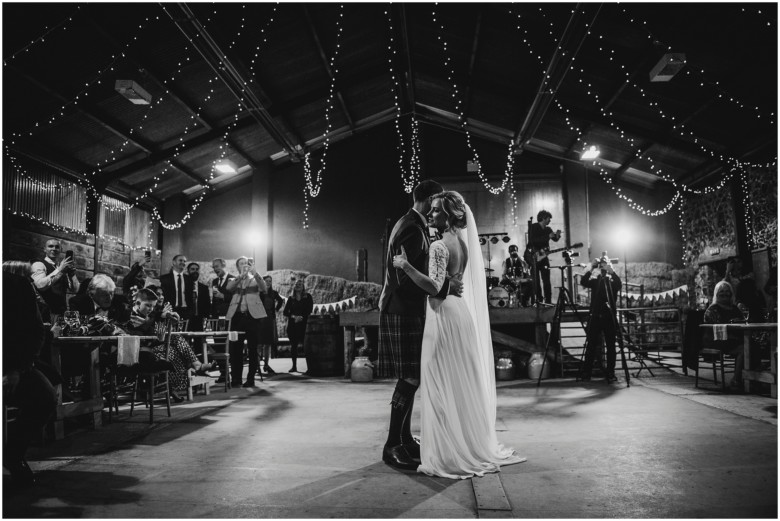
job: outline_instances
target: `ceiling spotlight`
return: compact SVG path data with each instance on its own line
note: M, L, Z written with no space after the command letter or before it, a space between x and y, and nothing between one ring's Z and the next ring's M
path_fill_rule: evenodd
M221 161L216 164L214 168L221 174L233 174L237 172L235 167L232 162L226 161Z
M148 92L135 82L131 80L116 80L115 85L115 90L134 104L144 105L148 105L151 103L152 97Z
M508 235L507 235L502 238L502 240L505 244L506 243L510 242L511 239L510 239Z
M493 244L497 244L499 240L498 237L494 236L490 238L490 242Z
M600 154L600 151L598 147L593 145L583 151L580 156L581 160L589 160L597 158Z
M486 241L485 237L480 237L479 240L480 245L485 245L487 241Z

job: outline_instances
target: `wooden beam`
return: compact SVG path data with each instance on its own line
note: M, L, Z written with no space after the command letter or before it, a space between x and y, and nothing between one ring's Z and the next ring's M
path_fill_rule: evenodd
M467 84L466 82L463 98L463 109L462 111L464 120L467 119L471 97L473 90L471 86L473 79L473 74L478 53L484 7L479 7L478 10L475 25L474 35L472 43L467 74Z
M325 53L318 34L306 4L301 4L310 32L327 74L332 84L335 84L334 80L335 74ZM335 94L339 102L341 109L344 114L350 128L354 129L354 122L341 93L339 89L335 89Z

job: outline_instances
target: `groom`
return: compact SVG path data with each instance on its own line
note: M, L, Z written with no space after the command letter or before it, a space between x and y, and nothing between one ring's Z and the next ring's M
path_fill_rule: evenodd
M384 286L379 301L380 318L378 351L379 355L378 376L388 378L398 378L392 401L389 432L382 456L384 462L394 467L409 470L416 470L419 463L420 445L412 436L410 427L414 397L420 382L420 366L422 341L428 295L401 270L393 267L393 256L400 253L403 246L410 264L423 273L428 273L428 254L430 243L427 214L430 210L432 196L443 191L441 184L431 180L424 180L413 189L414 204L407 214L397 221L391 233L388 243ZM437 298L445 298L447 294L459 295L462 290L462 282L455 280L446 280Z

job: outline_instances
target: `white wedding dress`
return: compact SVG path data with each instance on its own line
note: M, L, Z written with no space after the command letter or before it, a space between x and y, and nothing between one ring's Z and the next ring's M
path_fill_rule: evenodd
M421 413L421 462L417 471L430 475L456 479L463 479L499 471L500 466L523 462L525 458L517 455L513 449L504 447L498 442L495 429L496 411L496 397L494 365L484 278L484 269L472 213L467 207L468 228L458 233L467 248L461 258L468 259L464 273L450 273L450 277L462 278L464 285L462 298L450 296L443 300L430 298L423 337L420 388L418 394ZM429 253L429 276L440 288L447 274L449 251L442 241L436 241L431 246ZM472 258L467 255L469 251L478 252Z

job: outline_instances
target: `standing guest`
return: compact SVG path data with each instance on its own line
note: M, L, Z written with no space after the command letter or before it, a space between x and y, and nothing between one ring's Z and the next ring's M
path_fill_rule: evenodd
M133 301L136 292L145 286L146 280L145 268L151 261L151 257L145 257L144 262L136 261L131 267L130 271L122 280L122 285L123 295L125 295L129 301Z
M235 276L226 272L226 261L221 258L215 258L212 262L212 267L216 276L211 282L212 293L211 310L211 314L212 318L226 317L227 312L232 295L227 290L227 285L230 280L235 279Z
M211 282L211 317L215 318L226 317L232 295L227 289L227 285L231 280L235 279L235 276L226 272L226 261L221 258L215 258L212 262L212 267L215 273L215 277ZM220 376L215 383L223 383L227 377L225 369L225 362L219 364L220 372Z
M54 324L58 317L62 315L67 308L66 297L68 290L75 293L79 288L79 282L76 276L73 258L66 256L58 264L58 259L61 253L61 245L58 239L49 239L46 243L44 260L35 261L32 265L32 277L35 287L46 303L52 316L51 320Z
M545 210L540 210L537 215L537 223L533 223L530 228L527 255L530 257L527 260L533 271L532 276L536 285L536 302L537 304L543 301L547 304L551 304L552 291L550 277L550 266L549 257L545 254L549 247L549 241L552 240L556 242L561 238L561 230L553 231L549 226L552 218L552 214ZM537 260L534 263L532 256L536 256ZM538 256L544 256L540 260ZM545 291L542 296L542 289Z
M57 402L56 392L50 382L34 365L44 340L45 330L30 280L3 270L2 276L3 310L3 404L16 406L18 410L16 421L7 424L6 438L3 448L3 466L9 470L13 484L20 487L35 485L35 477L24 457L31 441L36 438L56 410Z
M247 257L241 256L235 262L240 275L236 278L229 281L226 289L232 293L232 298L226 316L231 322L230 330L239 332L239 341L231 341L229 347L231 374L231 387L255 387L254 376L259 373L259 360L258 349L261 319L266 316L265 310L259 294L267 290L264 280L256 271L254 265ZM245 338L247 343L249 363L247 378L242 386L241 382L243 363L243 342Z
M192 278L193 284L193 295L192 300L194 304L188 330L193 331L203 331L203 320L210 316L211 299L209 287L199 281L200 275L200 267L198 263L192 262L187 265L187 273Z
M529 271L529 267L525 260L519 256L517 245L511 244L508 249L509 253L509 257L505 260L501 283L502 286L509 286L512 290L517 292L522 302L523 307L527 307L530 294L525 286L527 283L522 280L527 272Z
M286 304L284 308L283 315L288 318L288 323L287 330L291 348L292 367L289 372L298 372L297 365L297 349L298 345L303 346L307 322L310 315L313 309L313 300L311 295L305 289L304 283L303 279L297 279L294 284L291 296L287 300Z
M178 254L173 257L170 272L160 276L160 285L163 291L165 301L171 303L174 312L178 314L182 320L189 320L191 317L191 311L194 307L193 297L194 293L192 278L186 274L187 257L182 254Z
M260 342L261 348L261 356L263 359L265 372L270 376L277 374L271 368L269 364L272 348L275 350L278 340L278 334L276 320L277 312L283 307L285 302L278 292L272 289L272 278L269 274L263 277L268 291L261 293L261 297L267 317L261 320Z
M609 382L618 380L615 374L616 356L615 343L617 331L616 327L617 299L622 284L620 279L613 269L610 259L606 257L602 257L593 261L590 270L586 271L581 280L581 284L591 290L591 300L587 330L587 350L583 363L582 380L590 380L594 358L597 352L602 347L601 338L602 333L605 341L607 358L606 378Z

